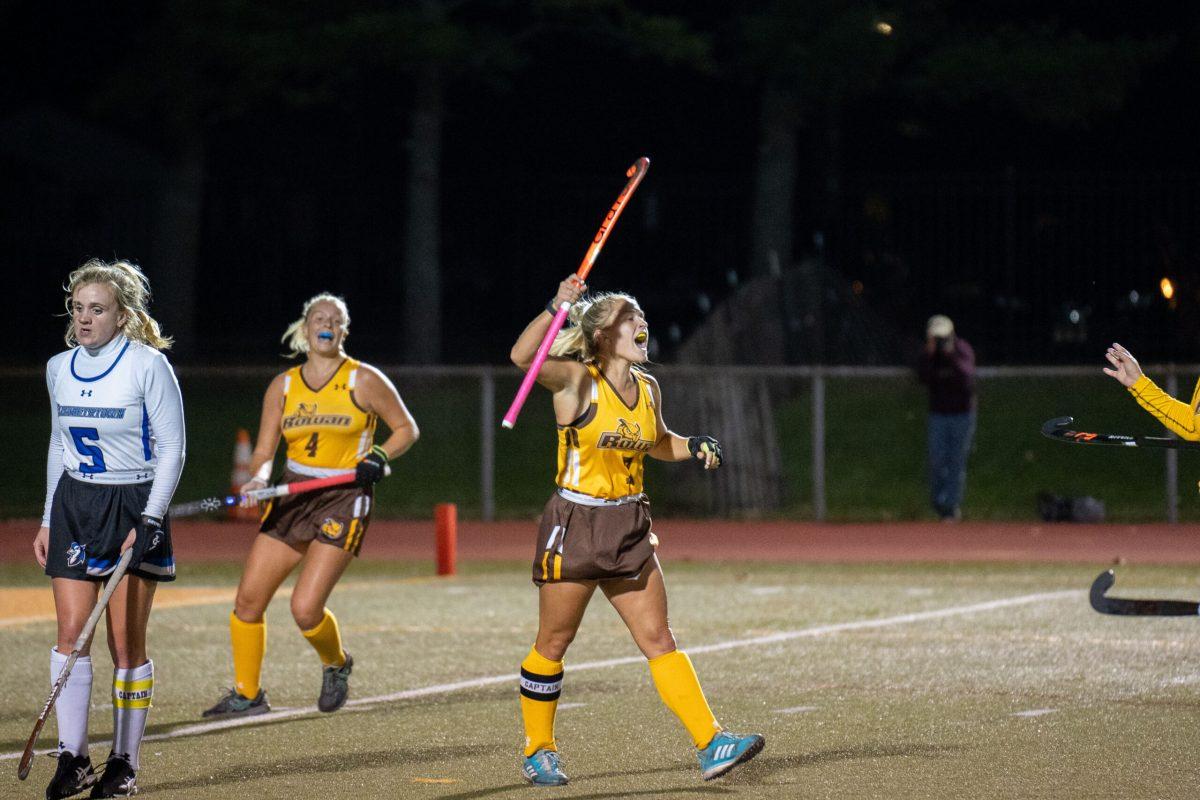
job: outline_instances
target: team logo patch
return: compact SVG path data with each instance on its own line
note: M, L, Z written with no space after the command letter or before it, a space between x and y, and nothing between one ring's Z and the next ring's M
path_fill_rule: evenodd
M641 428L639 423L628 421L619 417L616 431L603 432L598 439L597 449L609 449L630 450L638 452L647 452L653 447L654 441L640 438Z
M323 523L320 530L327 537L333 539L339 539L343 534L345 529L343 523L337 521L331 518L326 518Z
M67 566L72 568L80 566L84 563L86 556L86 547L76 542L72 542L70 546L67 550Z
M352 422L351 416L343 414L318 414L318 403L298 403L296 412L282 420L282 430L303 426L316 426L349 427Z

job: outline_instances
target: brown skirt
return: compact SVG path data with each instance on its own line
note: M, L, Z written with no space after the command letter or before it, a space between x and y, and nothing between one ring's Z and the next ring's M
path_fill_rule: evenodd
M656 539L651 531L649 504L646 499L619 505L593 507L572 502L555 492L545 506L539 525L538 541L532 565L532 579L537 585L562 580L600 580L637 577L655 553Z
M373 505L373 492L352 483L294 495L288 495L268 501L262 516L261 532L290 545L294 545L314 541L341 548L357 556L361 549ZM311 480L309 476L286 470L281 482Z

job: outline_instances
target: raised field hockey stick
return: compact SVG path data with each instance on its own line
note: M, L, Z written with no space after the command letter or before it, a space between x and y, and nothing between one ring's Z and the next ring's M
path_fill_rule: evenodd
M36 743L40 733L80 654L88 645L100 617L125 573L134 555L132 546L122 554L109 578L93 610L87 619L66 662L63 666L52 688L49 696L35 723L20 760L17 773L20 780L25 780L30 771Z
M238 505L244 497L254 500L262 500L312 491L324 488L352 483L357 478L354 472L309 480L280 484L250 491L243 495L213 496L199 500L182 503L171 506L168 512L171 517L175 518L219 510ZM391 474L391 466L385 464L384 471L385 476Z
M576 274L581 281L585 279L596 261L603 245L627 203L647 172L650 162L649 157L639 157L626 173L628 181L605 216L599 229L588 248ZM563 301L546 333L514 399L503 419L502 426L507 429L512 429L536 379L542 365L546 359L554 339L565 323L571 304Z
M1138 616L1195 616L1200 613L1200 603L1190 601L1118 598L1105 596L1108 589L1112 587L1115 581L1114 572L1110 569L1102 573L1094 580L1089 593L1090 604L1094 610L1103 614Z
M1042 436L1067 443L1135 447L1175 449L1187 450L1200 449L1200 442L1193 442L1175 438L1138 435L1106 434L1081 431L1072 428L1073 418L1068 416L1056 418L1046 421L1041 428Z

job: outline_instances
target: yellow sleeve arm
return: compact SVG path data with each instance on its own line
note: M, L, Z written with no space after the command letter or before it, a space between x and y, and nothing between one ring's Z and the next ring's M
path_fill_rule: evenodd
M1143 375L1128 389L1140 406L1149 412L1170 431L1187 441L1200 441L1200 417L1197 412L1197 405L1200 401L1200 382L1198 382L1190 405L1170 396L1150 380L1147 376Z

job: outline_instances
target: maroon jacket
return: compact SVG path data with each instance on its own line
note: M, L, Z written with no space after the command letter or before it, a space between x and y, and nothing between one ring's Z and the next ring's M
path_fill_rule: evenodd
M953 351L945 354L939 346L932 355L923 349L918 366L918 374L920 381L929 387L930 413L955 414L967 413L975 408L975 356L972 348L966 340L955 337Z

